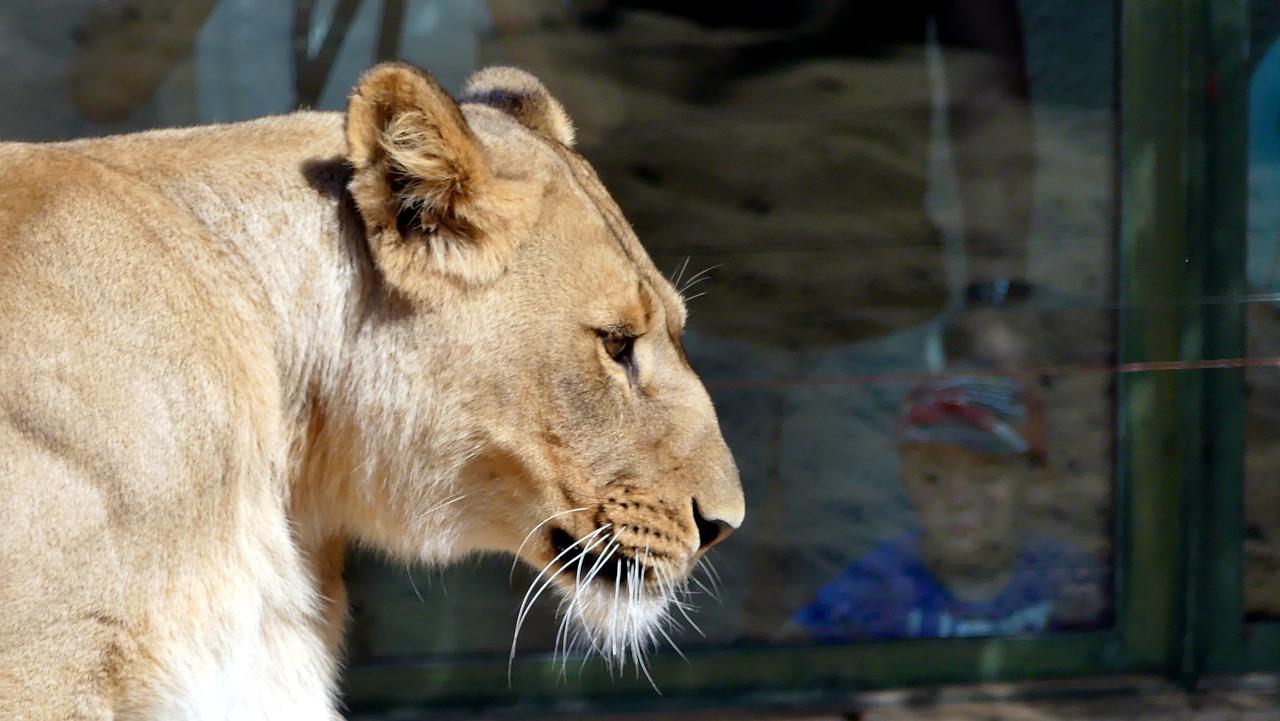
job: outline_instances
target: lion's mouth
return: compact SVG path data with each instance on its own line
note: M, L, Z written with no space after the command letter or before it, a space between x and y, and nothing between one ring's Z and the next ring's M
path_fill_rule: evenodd
M654 570L634 555L633 551L617 540L615 536L602 529L577 540L562 528L557 527L550 531L549 541L555 559L551 563L555 574L564 573L578 585L595 582L618 585L624 588L632 584L643 586L645 582L652 581Z
M674 647L671 632L678 624L673 614L680 614L692 628L689 577L669 549L636 544L657 534L649 529L607 523L578 537L563 527L553 527L542 537L551 556L528 589L518 612L510 659L515 658L516 640L534 602L551 586L560 590L560 627L556 637L556 652L598 654L604 658L611 673L630 663L647 675L644 657L664 639Z

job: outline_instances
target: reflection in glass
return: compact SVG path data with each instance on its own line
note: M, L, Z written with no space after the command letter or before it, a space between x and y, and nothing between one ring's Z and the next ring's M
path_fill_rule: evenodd
M379 57L398 56L426 66L454 90L474 67L496 61L524 66L540 76L577 122L579 144L656 260L689 298L688 358L708 383L748 492L748 524L710 555L715 570L699 578L721 601L695 587L700 630L675 634L680 645L773 641L806 626L796 618L849 569L876 567L900 593L845 593L880 626L834 632L840 639L1019 633L1105 625L1109 622L1112 416L1110 378L1101 371L1113 358L1115 1L977 0L675 2L671 0L308 0L282 3L242 0L51 0L0 5L0 87L11 101L0 107L0 133L12 139L49 139L256 116L307 104L337 109L359 71ZM517 607L534 575L495 558L442 573L389 567L359 558L349 572L356 620L350 647L355 658L507 651ZM906 441L900 417L939 388L924 378L978 372L1016 374L1021 394L1042 397L1045 454L993 454L964 444ZM520 636L524 651L555 645L554 602L537 606ZM1069 366L1090 372L1033 372Z
M989 2L825 3L489 2L494 31L481 46L485 60L521 64L541 75L576 119L580 151L592 161L652 255L689 298L688 356L707 382L742 474L751 508L747 525L712 553L721 603L697 594L699 633L686 628L674 638L682 645L794 639L792 617L844 571L885 546L923 536L923 491L904 484L895 429L910 387L893 376L976 370L1023 372L1038 366L1105 366L1112 361L1113 3ZM1105 372L1024 377L1044 399L1048 445L1055 449L1009 505L1003 552L1014 560L989 579L991 609L946 632L995 634L1105 626L1110 621L1111 385ZM446 619L511 616L528 579L518 576L511 591L450 572ZM371 612L357 629L369 656L414 652L393 614ZM555 622L547 615L522 631L521 648L552 648ZM502 627L467 634L467 650L500 650L510 642ZM399 589L405 619L420 602ZM506 572L496 560L479 568L496 579ZM881 595L862 610L873 614L893 597ZM930 555L924 548L899 552L899 559ZM389 576L381 590L405 587Z
M817 592L813 601L792 616L793 635L822 640L853 640L962 637L1036 633L1092 625L1100 609L1101 567L1080 550L1066 542L1040 534L1027 517L1026 499L1047 465L1048 453L1044 416L1037 396L1012 379L962 377L924 383L909 393L896 435L901 481L918 518L920 530L903 533L878 545Z
M1266 0L1250 3L1252 32L1249 119L1249 182L1247 271L1250 293L1257 294L1247 308L1249 352L1250 357L1280 357L1280 272L1280 41L1280 2ZM1244 611L1249 620L1273 620L1280 617L1280 525L1280 484L1277 472L1280 457L1280 375L1275 368L1253 368L1247 371L1245 488Z

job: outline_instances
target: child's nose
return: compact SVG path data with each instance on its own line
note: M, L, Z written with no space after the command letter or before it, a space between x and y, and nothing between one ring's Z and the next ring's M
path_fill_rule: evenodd
M957 476L952 483L947 485L944 489L944 498L952 507L960 509L970 507L980 502L974 486L967 477Z

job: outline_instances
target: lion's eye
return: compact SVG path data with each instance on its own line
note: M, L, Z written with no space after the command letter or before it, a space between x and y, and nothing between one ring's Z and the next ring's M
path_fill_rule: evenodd
M634 372L634 348L635 336L615 333L601 333L600 337L605 351L611 359L626 369L629 373Z
M622 363L628 359L632 354L634 342L634 338L628 336L612 335L603 336L603 341L606 352L611 358L617 362Z

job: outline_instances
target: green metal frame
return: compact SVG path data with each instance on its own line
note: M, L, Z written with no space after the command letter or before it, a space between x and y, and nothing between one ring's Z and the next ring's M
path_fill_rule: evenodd
M1129 0L1123 4L1121 54L1121 307L1119 353L1121 363L1185 359L1194 346L1188 337L1188 312L1182 303L1196 277L1189 263L1191 241L1187 212L1197 188L1188 181L1188 152L1194 108L1186 80L1200 60L1192 32L1199 4L1193 0ZM1117 607L1118 631L1134 661L1164 674L1175 671L1182 630L1179 623L1183 611L1180 590L1183 582L1181 522L1186 508L1182 482L1194 447L1185 441L1191 410L1181 399L1188 389L1178 371L1155 371L1118 376L1119 426L1117 489Z
M1117 381L1115 624L1113 630L1017 639L962 639L837 646L732 647L692 651L686 661L666 654L653 659L651 674L663 695L656 694L645 677L610 679L598 663L563 670L547 656L518 658L508 681L506 658L390 660L356 665L348 671L345 699L352 711L473 711L478 708L561 712L709 705L789 705L838 703L860 692L893 687L1098 676L1117 673L1159 675L1195 683L1207 652L1211 667L1237 650L1218 647L1226 624L1204 611L1239 606L1239 492L1229 499L1223 488L1240 487L1239 454L1206 453L1204 444L1239 426L1239 408L1219 399L1240 374L1173 370L1123 374ZM1222 76L1241 73L1232 60L1211 54L1239 36L1242 0L1196 0L1119 0L1120 92L1120 317L1116 359L1122 363L1198 359L1206 352L1234 355L1242 326L1235 306L1216 306L1203 312L1192 300L1203 291L1237 291L1242 278L1240 217L1202 213L1212 190L1222 209L1240 203L1240 188L1208 182L1239 170L1238 151L1208 155L1204 141L1211 133L1234 133L1231 116L1207 114L1210 87L1190 79L1209 77L1210 62ZM1239 111L1235 75L1217 91L1223 113ZM1237 264L1239 273L1223 275L1223 267ZM1206 431L1205 417L1218 424ZM1237 597L1217 596L1229 588Z
M1203 534L1195 550L1199 565L1198 577L1187 591L1198 603L1190 636L1202 663L1187 670L1189 684L1203 677L1280 671L1280 623L1245 623L1243 597L1245 385L1243 369L1204 371L1203 425L1206 450L1200 476L1205 479L1198 493L1203 511ZM1247 0L1214 0L1205 25L1215 82L1207 100L1205 175L1210 181L1204 242L1207 262L1204 269L1205 295L1221 299L1247 296L1246 255L1248 80L1246 67L1249 13ZM1204 305L1205 353L1208 358L1246 358L1245 307L1241 302Z

